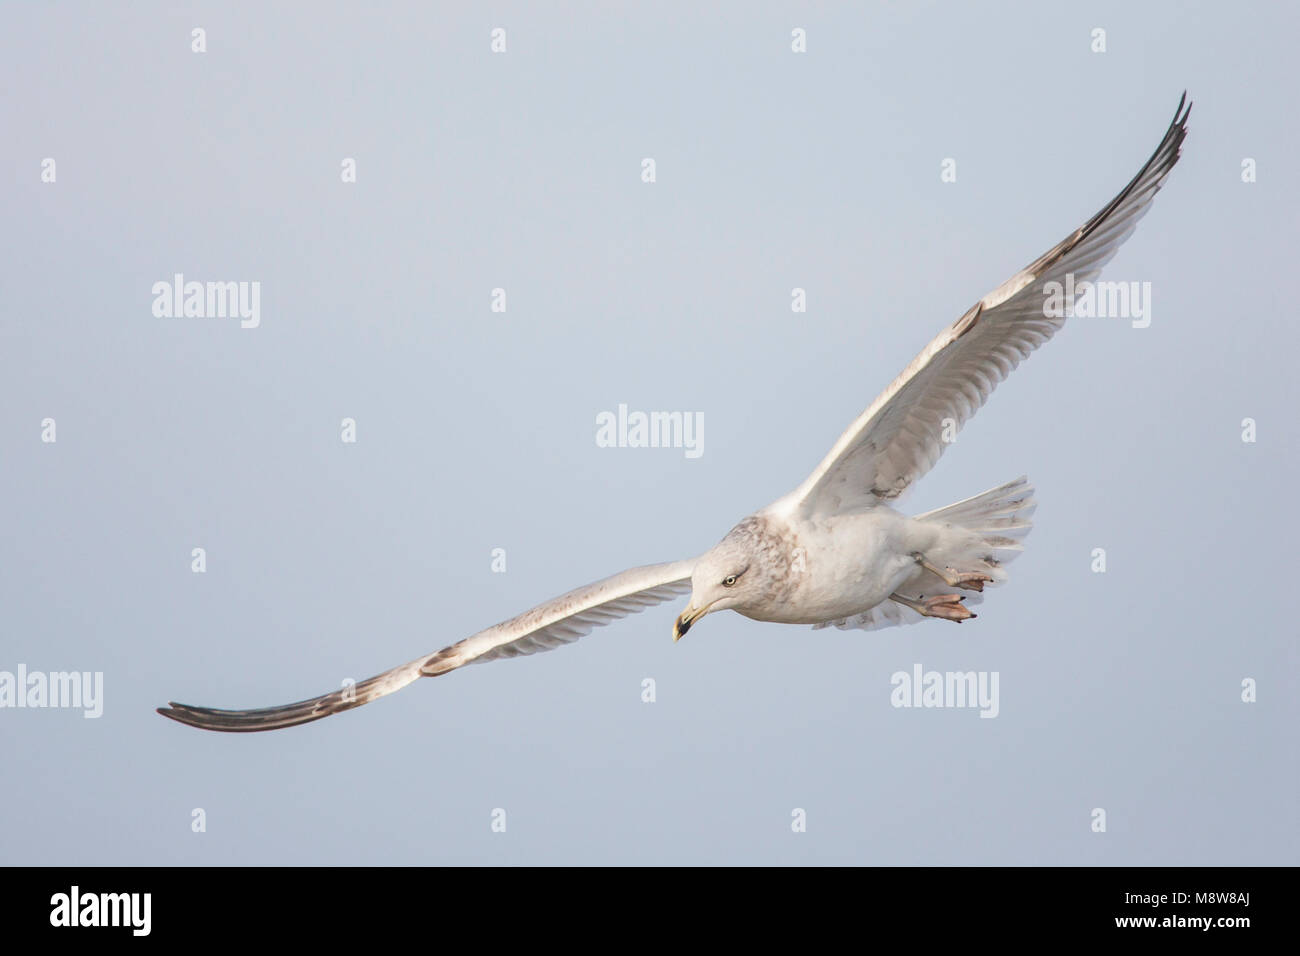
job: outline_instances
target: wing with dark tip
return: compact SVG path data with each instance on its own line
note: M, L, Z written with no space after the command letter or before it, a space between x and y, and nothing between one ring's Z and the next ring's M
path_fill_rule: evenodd
M291 704L250 710L226 710L171 703L157 713L182 723L202 729L229 732L252 732L270 730L306 723L359 706L392 693L425 676L438 676L468 664L526 655L559 647L577 640L595 628L689 592L693 560L635 568L572 591L462 641L358 683L321 696Z
M1154 153L1124 189L1076 231L982 299L934 339L843 434L811 476L780 504L807 517L870 507L897 498L934 465L952 438L944 434L946 421L954 431L962 426L983 404L999 382L1064 324L1065 317L1045 314L1045 285L1073 276L1075 283L1094 280L1134 229L1178 159L1190 108L1184 93L1174 118Z

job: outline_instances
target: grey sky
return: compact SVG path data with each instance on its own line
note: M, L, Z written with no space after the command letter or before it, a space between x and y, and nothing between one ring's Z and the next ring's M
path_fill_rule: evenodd
M0 708L0 859L15 863L949 863L1220 864L1297 863L1297 633L1291 615L1297 487L1294 274L1297 220L1294 11L1275 4L1010 4L997 11L942 4L695 4L495 6L488 10L248 4L232 10L143 2L111 11L85 4L7 5L0 30L4 307L0 353L3 526L0 669L103 671L105 713ZM274 705L321 693L438 648L565 590L629 566L702 553L744 515L796 486L846 426L941 327L1088 217L1128 181L1158 142L1184 87L1195 102L1182 161L1105 278L1152 282L1153 323L1077 319L1003 384L905 506L920 513L1028 473L1041 499L1026 552L969 625L936 621L864 635L710 617L674 646L669 633L680 602L646 612L553 653L461 670L329 721L268 735L206 735L153 714L167 699L226 707ZM891 673L925 669L999 672L1000 714L891 708ZM261 282L261 321L153 318L151 286L179 272L192 279ZM618 407L703 413L704 451L597 448L595 418ZM506 28L508 53L489 52L492 28ZM792 28L807 29L808 53L790 52ZM791 313L791 288L807 289L808 312ZM193 547L207 549L207 573L190 573ZM1258 703L1240 701L1242 679L1258 680ZM489 311L494 287L507 289L508 312ZM1107 53L1090 52L1092 28L1107 30ZM357 159L357 183L339 181L344 157ZM491 549L506 549L508 572L491 573ZM207 29L207 53L191 53L193 27ZM507 833L490 832L492 809L508 811ZM344 417L357 420L357 443L339 441ZM944 158L957 159L957 182L939 182ZM792 809L807 810L807 833L791 833ZM57 160L57 183L41 183L43 158ZM1244 157L1257 160L1258 182L1240 181ZM640 181L642 158L656 159L657 182ZM57 420L57 443L40 441L44 418Z

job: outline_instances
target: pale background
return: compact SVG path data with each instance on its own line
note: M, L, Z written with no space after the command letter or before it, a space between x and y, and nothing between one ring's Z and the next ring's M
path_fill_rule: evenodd
M599 863L1174 864L1297 863L1296 436L1296 13L1280 4L739 4L407 5L5 4L0 31L2 240L0 669L103 670L106 712L0 710L0 859L13 863ZM1125 184L1156 145L1185 87L1195 101L1183 160L1106 277L1154 283L1154 323L1078 319L1004 384L907 504L920 512L1028 473L1042 499L1027 551L973 624L930 623L872 634L765 625L718 614L672 645L674 602L553 653L463 670L330 720L265 736L208 735L155 715L167 699L227 707L274 705L318 694L440 647L563 591L631 565L701 553L742 516L795 486L867 403L945 323L1083 221ZM1001 715L891 709L889 675L914 665L1001 672ZM178 271L193 279L261 281L263 324L152 318L150 286ZM704 454L595 447L594 417L618 406L705 413ZM507 29L508 54L488 52L494 26ZM340 442L341 418L358 420L358 444ZM340 183L342 158L357 158L359 182ZM207 29L207 54L190 52L191 27ZM508 289L508 313L488 311L495 286ZM808 289L808 313L790 313L794 286ZM793 27L809 31L806 55L789 51ZM58 420L58 444L40 442L42 418ZM208 573L190 573L194 546L207 548ZM45 156L57 159L57 185L39 182ZM1108 833L1090 832L1092 808L1107 809ZM1241 183L1242 158L1257 159L1259 182ZM958 160L958 182L939 182L944 157ZM639 181L645 156L657 159L658 183ZM508 832L489 831L494 807L508 810ZM1257 704L1239 700L1246 677L1260 682ZM1240 441L1244 417L1258 420L1258 443ZM1090 571L1093 548L1107 549L1108 573ZM1089 51L1096 26L1107 29L1108 53ZM644 677L657 680L658 703L640 702ZM507 549L508 573L490 572L495 547ZM807 810L807 833L790 832L794 807ZM190 832L193 808L206 810L207 833Z

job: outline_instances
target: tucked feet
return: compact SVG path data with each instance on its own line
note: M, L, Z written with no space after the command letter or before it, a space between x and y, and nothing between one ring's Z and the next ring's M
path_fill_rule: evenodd
M945 582L950 586L972 591L982 592L985 584L994 581L991 576L976 572L958 572L949 568L947 571L950 576L944 577Z
M946 594L923 596L914 600L894 592L889 598L927 617L934 617L959 623L978 616L963 605L964 597L957 594Z
M991 583L994 579L989 575L977 572L961 572L951 568L940 568L932 564L921 553L914 556L923 568L939 577L949 586L973 591L982 592L986 583Z

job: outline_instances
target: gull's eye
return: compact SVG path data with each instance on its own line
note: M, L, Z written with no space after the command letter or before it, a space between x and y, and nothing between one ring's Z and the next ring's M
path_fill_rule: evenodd
M722 581L724 586L729 588L734 586L737 581L737 575L730 575Z

